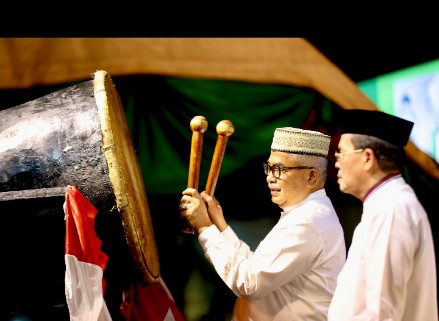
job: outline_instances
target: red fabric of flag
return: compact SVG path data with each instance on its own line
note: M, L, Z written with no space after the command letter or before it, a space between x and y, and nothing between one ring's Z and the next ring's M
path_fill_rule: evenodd
M66 265L65 282L65 292L71 321L111 321L111 317L109 313L104 299L105 287L105 281L103 274L109 257L101 250L102 243L96 234L94 227L97 211L94 207L79 191L75 186L68 186L66 190L64 207L65 215L66 232L65 243L65 261Z
M177 307L167 287L161 277L158 282L147 285L142 285L138 283L131 285L130 291L126 299L122 304L120 310L122 315L126 321L186 321Z

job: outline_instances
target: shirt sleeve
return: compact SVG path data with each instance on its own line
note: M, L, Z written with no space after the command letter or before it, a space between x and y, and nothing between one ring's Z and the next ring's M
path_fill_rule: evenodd
M206 257L213 265L219 275L232 291L238 296L256 299L260 298L278 288L283 284L289 282L309 268L320 252L321 247L317 232L309 222L304 221L293 225L278 223L265 238L254 252L250 250L249 246L240 240L229 226L222 234L215 226L207 229L198 237Z

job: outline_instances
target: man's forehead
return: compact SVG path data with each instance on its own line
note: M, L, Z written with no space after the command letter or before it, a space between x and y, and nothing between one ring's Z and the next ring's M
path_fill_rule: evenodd
M294 161L298 159L301 155L290 153L283 152L277 151L271 151L270 158L269 158L271 162L276 163L276 162L280 163L284 163L290 161Z
M348 133L344 134L343 133L340 137L339 144L337 145L347 145L349 146L353 144L352 141L352 137L353 139L354 134Z

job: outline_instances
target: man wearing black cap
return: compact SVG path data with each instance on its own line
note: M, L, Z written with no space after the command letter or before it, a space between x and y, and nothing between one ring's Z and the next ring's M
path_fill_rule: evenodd
M337 160L335 166L339 170L337 175L340 191L353 195L363 202L363 211L360 223L355 229L345 265L338 278L336 290L331 303L328 315L328 321L384 320L401 321L427 320L438 321L435 255L430 224L426 213L413 190L404 180L401 174L401 165L405 156L404 147L407 143L413 126L412 122L379 111L361 110L343 110L340 126L342 134L338 145L339 151L336 155Z
M180 207L182 215L199 235L198 239L206 257L210 261L220 277L237 296L232 318L233 321L280 321L305 320L326 321L328 308L335 288L337 277L345 261L346 251L343 230L333 206L324 189L328 164L327 155L331 137L318 132L286 127L276 129L274 135L269 158L263 167L272 202L278 205L282 210L279 220L254 251L238 237L225 220L221 208L216 200L204 192L200 194L194 189L187 189L183 191ZM253 199L241 199L240 202L253 202ZM246 182L239 182L245 189Z

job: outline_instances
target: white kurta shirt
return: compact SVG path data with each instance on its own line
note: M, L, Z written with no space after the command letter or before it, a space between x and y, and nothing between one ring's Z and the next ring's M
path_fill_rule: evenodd
M372 191L364 202L362 218L355 230L345 266L339 276L337 288L331 304L328 317L328 321L434 321L438 320L435 255L431 229L427 215L417 198L412 188L398 175L385 182Z
M206 258L211 262L219 275L237 297L232 321L269 321L313 320L326 321L327 312L336 284L336 279L346 259L346 251L343 230L332 204L322 188L297 205L284 209L278 222L262 241L253 253L249 246L239 239L230 226L221 233L214 225L199 234L199 241L205 253Z

